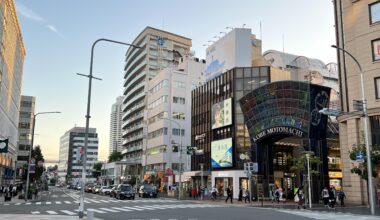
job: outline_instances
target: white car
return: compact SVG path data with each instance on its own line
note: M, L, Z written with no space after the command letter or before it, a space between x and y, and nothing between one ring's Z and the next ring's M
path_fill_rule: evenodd
M101 194L109 195L111 191L111 187L109 186L102 186L100 190Z

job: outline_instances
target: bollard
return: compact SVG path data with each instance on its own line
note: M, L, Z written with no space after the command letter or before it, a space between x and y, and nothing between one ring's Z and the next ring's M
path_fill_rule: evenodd
M89 220L93 220L94 216L94 212L92 211L87 210L87 219Z

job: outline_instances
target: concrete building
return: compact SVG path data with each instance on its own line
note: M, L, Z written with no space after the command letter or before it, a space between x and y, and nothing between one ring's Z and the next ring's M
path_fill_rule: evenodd
M147 131L143 122L147 120L146 111L146 105L147 99L146 94L148 91L147 85L150 80L157 75L159 71L167 67L173 66L173 60L175 61L177 57L188 53L191 46L191 39L150 27L146 27L136 38L132 43L142 48L138 48L130 47L126 54L126 59L124 79L123 122L122 126L123 132L123 159L130 163L141 164L142 150L145 144Z
M73 183L78 183L82 176L82 155L85 139L85 127L74 127L65 133L60 139L59 163L58 168L58 174L61 181L67 180ZM93 182L96 180L92 176L93 166L98 160L98 135L96 132L96 128L89 128L88 141L86 174L87 182Z
M182 168L185 172L190 170L190 155L187 154L187 146L191 146L191 90L204 82L205 61L191 56L185 56L180 58L178 66L161 70L148 84L148 96L147 100L148 104L147 117L147 143L145 147L142 162L145 172L144 180L148 179L152 174L161 178L161 185L166 184L171 185L173 182L173 175L165 175L165 171L169 170L169 174L174 170L175 181L178 181L178 176L182 160ZM180 151L182 153L180 162ZM179 148L182 143L182 150ZM167 118L171 120L161 119Z
M353 55L360 64L363 70L365 96L368 106L368 112L370 120L369 130L370 130L369 140L372 145L380 146L380 39L380 1L376 0L361 0L354 1L334 0L336 36L337 46L344 49ZM354 107L354 100L362 100L362 94L359 68L353 59L349 56L341 51L337 51L341 100L342 111L350 113L338 117L339 124L341 152L343 164L343 188L347 196L348 202L355 203L367 203L367 184L365 180L361 180L358 175L351 173L351 169L359 164L349 158L349 152L354 145L364 143L363 136L363 122L362 113ZM376 178L374 182L377 198L380 198L380 187L379 178Z
M109 154L110 154L115 151L120 152L122 151L122 117L123 113L122 108L123 96L119 96L116 101L117 102L112 105L111 111L110 122L110 127L109 148Z
M15 164L17 153L18 130L20 106L22 78L23 74L23 66L25 54L25 50L20 28L15 8L15 4L13 0L4 0L0 2L0 87L0 140L9 139L8 153L0 153L0 184L10 183L14 176Z
M35 113L35 97L31 96L22 96L21 99L20 109L19 122L18 129L19 127L19 136L18 145L17 160L16 164L17 170L23 169L24 165L26 166L28 162L30 149L31 145L31 137L33 125L33 117ZM18 172L17 176L21 173Z

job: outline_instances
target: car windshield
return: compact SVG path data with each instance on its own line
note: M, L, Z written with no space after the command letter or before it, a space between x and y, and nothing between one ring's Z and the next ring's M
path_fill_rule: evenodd
M144 185L143 188L145 190L153 190L153 186L149 185Z
M131 190L131 186L121 186L121 190L124 191L130 191Z
M101 187L104 189L111 189L111 187L105 186Z

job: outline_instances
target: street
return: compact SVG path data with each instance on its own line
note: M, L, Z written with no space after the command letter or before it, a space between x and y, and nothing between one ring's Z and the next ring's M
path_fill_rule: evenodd
M299 220L308 219L345 219L368 220L377 219L378 217L337 213L280 209L266 208L256 208L244 206L237 204L225 204L224 202L200 201L179 200L168 198L146 199L136 197L136 200L117 200L108 196L92 194L86 193L85 207L87 211L92 210L95 218L111 220L122 219L173 219L199 220L224 219L232 219L236 220L241 219L266 219L270 220L287 219ZM2 214L18 214L45 215L51 215L53 219L53 215L77 216L78 208L79 191L65 189L52 187L51 192L50 199L38 202L24 202L0 203L0 219Z

